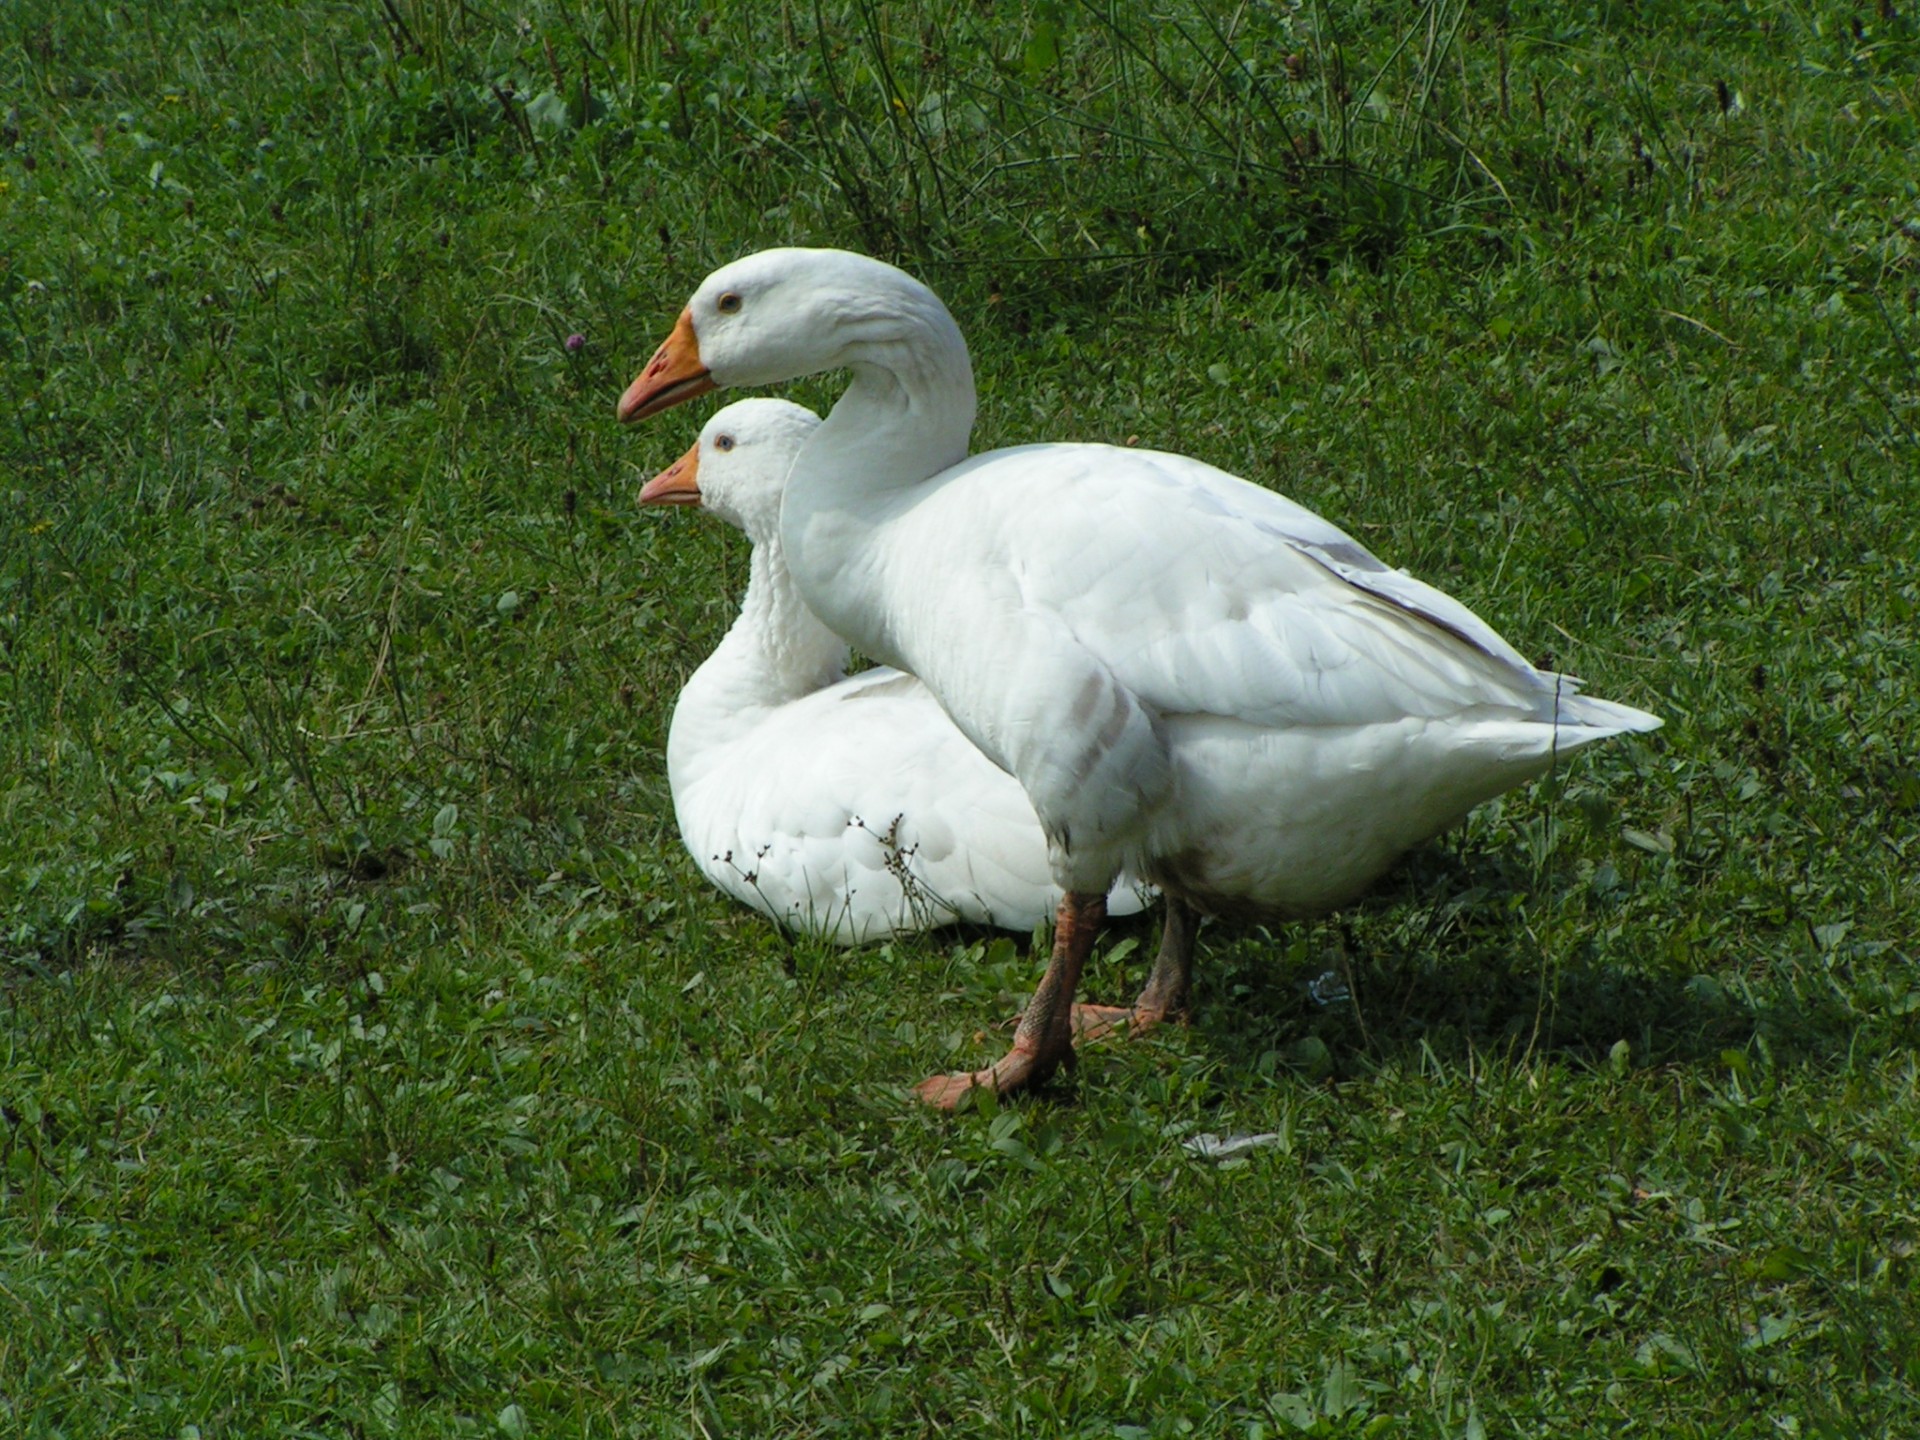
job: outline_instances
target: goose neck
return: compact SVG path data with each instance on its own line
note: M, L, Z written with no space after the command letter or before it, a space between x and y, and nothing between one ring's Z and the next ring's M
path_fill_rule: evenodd
M859 458L857 470L841 467L843 481L867 488L894 488L919 482L965 459L978 404L970 359L963 337L945 306L927 288L900 276L902 283L882 310L847 321L843 359L852 376L850 385L807 447L810 451Z
M702 754L739 737L764 722L770 712L838 681L844 674L848 647L806 607L781 557L778 537L754 546L750 562L749 581L739 614L718 646L682 688L670 729L668 758L670 774L697 763Z

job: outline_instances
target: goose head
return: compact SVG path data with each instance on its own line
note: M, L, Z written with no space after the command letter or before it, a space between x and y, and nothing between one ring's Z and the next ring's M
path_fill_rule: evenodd
M892 265L849 252L829 249L783 248L757 252L714 271L696 290L668 336L619 401L617 415L622 423L642 419L719 387L768 385L857 364L883 354L889 346L931 336L936 347L957 348L964 364L965 346L949 313L932 291Z
M703 507L744 531L757 547L777 536L782 495L789 469L805 440L820 423L820 417L803 406L779 399L755 398L730 404L710 418L693 447L641 489L637 502L642 505L690 505Z

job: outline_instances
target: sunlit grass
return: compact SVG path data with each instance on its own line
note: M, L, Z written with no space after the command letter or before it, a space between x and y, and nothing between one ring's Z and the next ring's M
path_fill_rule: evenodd
M0 55L0 1063L0 1428L23 1434L198 1434L1874 1435L1920 1426L1915 972L1920 774L1911 660L1920 649L1920 199L1913 21L1904 8L1555 6L929 7L396 4L14 6ZM636 515L631 492L692 437L699 414L621 432L611 404L694 284L719 261L775 243L845 243L908 263L944 293L975 348L983 446L1040 438L1115 439L1186 451L1288 492L1478 609L1520 647L1669 722L1486 809L1351 910L1311 926L1206 929L1193 1026L1089 1055L1038 1098L945 1122L912 1107L906 1083L989 1052L1035 975L1025 944L949 935L846 953L782 939L711 892L678 848L660 755L672 694L731 617L745 554L723 527ZM1104 999L1138 984L1148 924L1117 926L1088 983ZM1279 1143L1214 1168L1181 1147L1196 1133L1275 1133Z

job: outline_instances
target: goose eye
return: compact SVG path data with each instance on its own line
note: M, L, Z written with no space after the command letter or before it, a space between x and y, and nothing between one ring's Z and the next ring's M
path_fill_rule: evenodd
M716 449L722 452L731 451L735 446L735 439L730 434L720 434L714 442Z
M742 298L738 292L725 292L717 300L716 307L720 313L727 314L737 313L742 307Z

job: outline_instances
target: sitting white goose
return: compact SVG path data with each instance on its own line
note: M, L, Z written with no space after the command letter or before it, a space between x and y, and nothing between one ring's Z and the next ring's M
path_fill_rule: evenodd
M782 557L778 528L782 486L799 446L821 421L812 411L782 400L753 398L716 413L688 453L641 489L639 504L702 506L745 532L753 546L742 610L722 642L684 685L672 715L667 750L669 782L683 839L701 870L727 894L793 930L848 945L960 921L1028 931L1053 915L1063 893L1052 884L1045 838L1020 786L962 736L922 684L887 667L843 679L849 649L800 602ZM1118 914L1141 908L1139 888L1123 880L1108 901Z
M976 403L967 347L933 292L892 266L847 252L787 249L756 253L710 274L617 408L621 420L638 420L718 386L763 385L846 367L853 379L829 417L806 441L788 479L780 529L800 597L826 624L870 655L919 675L970 740L1019 778L1046 832L1054 881L1063 889L1052 956L1006 1055L986 1070L928 1079L921 1098L951 1108L976 1085L1005 1091L1041 1080L1073 1051L1072 996L1103 915L1102 896L1124 863L1163 888L1169 901L1168 938L1132 1016L1142 1026L1185 1003L1195 910L1298 917L1353 899L1401 854L1581 745L1661 723L1640 710L1579 696L1571 678L1537 670L1460 602L1380 562L1338 528L1285 498L1187 457L1100 445L1037 444L965 458Z

